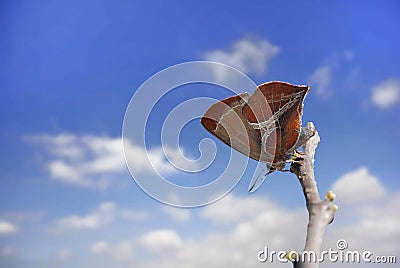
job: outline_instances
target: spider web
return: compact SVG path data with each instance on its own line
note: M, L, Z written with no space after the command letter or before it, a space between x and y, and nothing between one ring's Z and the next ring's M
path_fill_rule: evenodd
M284 120L287 113L296 103L300 104L300 101L304 93L300 91L286 97L282 92L279 99L279 109L270 117L267 120L255 123L248 122L255 129L261 131L261 140L262 154L267 158L274 158L276 154L272 155L268 150L268 140L271 136L274 131L279 131L280 135L279 135L281 147L283 142L282 131L283 129L281 124ZM274 96L272 91L272 98L267 102L272 106L272 110L275 110L275 104L278 100L275 100ZM289 100L282 106L282 100ZM262 109L261 111L264 119L265 118ZM279 150L278 154L280 155L283 153ZM275 149L281 150L281 148L277 148Z

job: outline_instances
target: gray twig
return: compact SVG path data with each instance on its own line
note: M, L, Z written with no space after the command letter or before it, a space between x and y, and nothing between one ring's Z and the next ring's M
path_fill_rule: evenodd
M291 166L290 171L297 176L302 187L306 202L307 209L309 213L309 221L307 229L306 243L302 254L297 254L297 260L293 262L294 268L318 268L319 266L318 259L320 254L323 237L327 225L333 221L334 215L337 208L332 202L335 197L335 195L329 190L324 200L321 201L314 175L314 157L316 148L320 140L320 138L316 129L312 122L309 122L303 131L308 134L308 140L304 140L303 152L296 155L294 161ZM303 258L305 256L308 258Z

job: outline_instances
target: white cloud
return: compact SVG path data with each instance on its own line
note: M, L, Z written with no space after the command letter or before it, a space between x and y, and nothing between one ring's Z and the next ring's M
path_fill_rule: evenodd
M211 227L215 224L227 224L224 229L211 228L212 232L196 234L196 239L189 238L185 239L180 238L174 230L153 231L140 238L141 246L150 251L157 251L159 257L156 261L150 259L137 265L145 267L175 267L182 263L187 267L244 267L251 267L268 266L268 264L258 262L256 255L258 251L269 245L272 250L286 250L301 247L307 218L306 211L289 211L274 204L265 198L238 197L231 194L225 198L202 209L200 214L209 220L206 225ZM273 264L272 267L287 267L286 264ZM158 253L165 250L164 248L174 249L165 254ZM179 241L173 247L170 243L175 240ZM220 220L228 215L228 221ZM221 211L219 216L214 212ZM247 205L249 211L244 210ZM159 243L164 244L162 248Z
M17 227L11 223L4 221L0 221L0 236L2 235L6 235L16 233L17 231Z
M232 195L228 195L224 197L224 198L212 205L205 207L201 214L204 217L210 219L215 222L221 224L233 224L250 217L261 213L265 211L272 211L276 209L277 205L272 202L260 197L247 198L243 198L235 197Z
M80 146L79 138L75 135L67 133L62 133L62 134L51 136L53 135L39 135L29 136L25 138L30 142L44 144L49 152L55 155L65 157L69 159L74 159L83 157L85 153L84 148Z
M72 165L64 162L60 160L55 160L57 161L51 161L47 166L48 169L53 178L67 183L80 185L83 186L93 186L95 185L93 181L81 177L81 172Z
M195 170L198 168L195 162L188 161L183 157L182 153L179 149L174 149L167 146L163 148L158 147L152 148L147 151L140 147L135 145L128 141L125 141L125 154L127 158L127 162L130 163L130 166L135 169L135 172L142 173L153 173L157 171L163 174L171 174L179 171L174 166L189 170ZM174 165L169 162L166 158L167 156Z
M132 243L125 241L120 242L114 245L110 245L108 242L104 241L99 241L91 245L90 250L93 254L101 255L105 255L110 256L112 260L120 262L124 262L131 261L134 257L134 247Z
M109 248L109 244L105 241L100 241L95 243L90 247L90 251L95 254L101 254L107 252Z
M399 102L400 100L400 79L387 79L372 88L371 102L378 107L382 109L387 109L393 106Z
M157 230L149 232L141 236L139 239L141 245L152 251L158 251L169 250L180 247L182 245L182 241L180 237L177 235L175 231L166 229L164 230Z
M96 215L91 215L89 216L82 217L76 216L72 216L64 218L59 220L57 224L61 229L94 229L98 228L101 224L100 222L101 222L100 218Z
M67 249L60 249L57 253L57 257L59 260L66 261L70 259L71 258L71 254L69 250Z
M361 168L343 175L336 181L332 188L337 195L338 199L346 203L350 204L366 202L376 200L383 197L386 193L385 189L380 183L378 179L370 173L366 167L361 167Z
M120 138L112 138L104 136L82 135L82 136L66 133L55 135L33 135L26 137L26 140L32 143L41 145L51 156L46 160L45 166L53 179L66 183L85 187L106 188L110 183L110 177L125 170L125 165L122 148L122 143Z
M381 255L382 256L398 255L400 248L398 241L398 237L400 237L400 215L398 209L400 193L395 193L388 196L383 204L379 205L375 204L364 207L360 207L352 208L350 213L342 216L341 210L346 208L342 207L337 214L337 221L345 221L347 217L351 223L334 225L329 227L330 229L325 239L325 244L337 249L335 245L338 239L345 239L348 245L348 250L368 251L372 252L374 257ZM391 267L394 265L384 266L377 264L370 264L367 266L376 267ZM354 267L350 264L341 264L341 267ZM337 267L337 264L331 264L327 267Z
M134 221L141 221L149 219L150 217L148 213L144 212L118 208L113 202L103 202L96 208L91 212L85 215L72 215L58 219L55 223L53 230L56 232L61 232L71 230L94 230L99 229L113 222L117 219L119 221L125 220Z
M276 204L265 198L255 197L238 197L231 194L225 198L200 210L200 215L205 219L209 219L207 225L214 231L196 234L194 238L180 238L178 232L169 229L170 236L179 237L179 242L174 249L166 254L158 254L157 260L149 259L135 264L138 266L151 267L175 267L183 263L188 267L243 267L244 263L246 267L289 267L287 263L259 263L255 254L266 246L271 250L301 250L304 244L307 221L307 213L305 208L290 210ZM370 203L355 203L350 198L351 206L347 203L343 203L337 213L333 224L329 225L324 240L323 249L331 248L337 251L336 242L340 239L345 239L349 245L349 250L368 250L376 254L389 255L398 254L400 247L398 243L398 238L400 234L400 215L397 210L400 200L400 193L394 193L388 194L377 178L371 175L366 168L360 168L341 177L335 182L338 201L358 194L358 188L359 180L366 185L364 194L371 194L372 188L378 189L378 194L368 196ZM143 243L143 236L141 246L151 252L155 250L160 235L153 235L159 231L155 231L146 237L147 243ZM353 264L325 262L323 266L332 267L348 267ZM344 186L351 189L347 195L342 191ZM368 264L372 267L382 267L382 264ZM224 228L218 228L222 223Z
M366 206L359 210L359 214L363 217L359 224L360 228L357 230L360 236L364 233L368 233L377 243L384 238L388 239L389 244L393 237L400 237L400 215L398 207L400 203L400 193L391 193L387 198L386 202L383 204L371 204ZM388 252L390 252L396 248L395 246L391 245L383 245Z
M177 221L187 221L191 219L191 210L180 208L172 207L168 206L164 206L162 210L162 211L173 219Z
M124 209L120 209L118 212L120 218L124 219L135 220L146 220L150 218L151 217L149 213L148 212L140 211L135 211Z
M279 53L279 47L270 43L266 40L258 40L258 41L247 39L241 39L234 44L231 51L218 50L206 52L204 56L205 60L223 63L233 67L247 74L251 73L262 74L266 72L268 68L268 61ZM225 81L228 79L227 74L223 68L217 68L214 70L217 80L221 81Z
M113 259L117 261L124 262L132 260L134 256L134 248L132 244L128 242L120 242L119 244L115 245L113 249L111 251L111 255Z
M34 135L26 137L26 140L32 143L41 145L50 155L45 162L45 166L54 180L78 186L102 189L109 187L115 175L127 171L124 158L121 138L113 138L104 136L84 135L80 136L71 134L61 134L57 135ZM125 151L130 162L134 164L135 171L142 173L153 173L157 170L161 170L166 173L178 172L166 159L162 148L156 147L147 151L140 147L127 141L125 144ZM187 166L187 160L183 163L179 162L181 153L179 149L166 148L169 156L179 166Z
M0 257L5 257L14 256L16 254L15 250L11 247L10 246L6 246L1 248L0 249Z
M348 62L353 60L354 56L353 52L349 50L345 50L340 53L335 53L328 57L323 64L316 69L309 77L309 82L312 88L315 89L315 94L322 98L327 98L332 94L331 89L332 85L331 85L333 77L335 73L343 64L343 62ZM348 74L350 78L354 70L354 69Z
M311 84L316 88L316 94L320 96L324 96L324 95L328 94L331 81L331 71L332 73L331 67L327 65L323 65L315 70L313 74L311 75L309 79Z
M158 210L151 212L154 222L141 226L139 235L135 235L131 228L125 231L126 238L121 228L118 236L111 236L118 225L103 225L99 234L104 237L111 237L117 241L97 240L87 246L88 252L94 254L90 259L100 262L96 267L109 267L110 263L118 267L155 267L159 268L170 267L203 267L289 267L288 263L260 263L257 259L257 252L267 246L271 250L301 250L304 244L308 216L303 201L294 208L284 207L264 197L251 196L239 197L232 194L208 206L191 211L192 216L179 226L166 226L170 223L160 223ZM349 245L349 250L370 250L376 255L398 255L400 248L398 241L400 234L400 213L399 215L400 192L389 191L383 187L382 183L365 168L360 168L341 177L335 182L337 194L337 202L340 206L333 223L328 226L323 245L323 249L331 248L336 250L337 239L346 239ZM384 194L368 196L370 202L344 202L345 199L353 194L358 195L358 183L359 178L368 185L366 194L373 188L377 189L382 188ZM123 218L119 208L110 202L104 202L88 214L79 217L90 216L100 211L104 213L113 211L113 223L120 224ZM335 263L324 263L323 267L349 267L349 264ZM340 189L346 186L352 188L351 193L344 193ZM367 266L379 268L383 264L371 264ZM345 186L339 187L344 180ZM325 189L320 189L321 193L325 193ZM164 229L159 229L160 224ZM349 179L343 179L346 175ZM172 213L163 211L161 213Z
M350 61L353 60L354 56L354 53L352 51L348 50L344 50L343 52L343 56L344 60Z
M62 231L74 229L97 229L113 221L114 217L115 207L114 203L106 202L101 204L100 204L98 208L91 213L85 216L80 216L74 215L66 217L59 219L56 223L56 230Z

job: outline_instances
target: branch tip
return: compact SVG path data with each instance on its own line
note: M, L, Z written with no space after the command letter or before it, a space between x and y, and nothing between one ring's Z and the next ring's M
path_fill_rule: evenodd
M336 212L339 210L339 207L336 205L333 205L333 209L335 213Z
M298 257L298 253L296 251L292 250L293 251L290 251L285 254L285 258L290 261L292 262L296 262Z

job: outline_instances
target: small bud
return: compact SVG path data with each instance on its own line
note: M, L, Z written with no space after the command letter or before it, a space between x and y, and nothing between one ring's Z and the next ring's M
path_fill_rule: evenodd
M336 194L334 193L332 192L334 191L329 190L331 191L328 191L326 195L326 199L327 199L331 202L336 198Z
M333 205L333 208L334 212L337 212L339 208L337 205Z
M289 251L291 252L287 252L285 256L285 258L292 262L295 262L297 258L298 254L296 251Z

